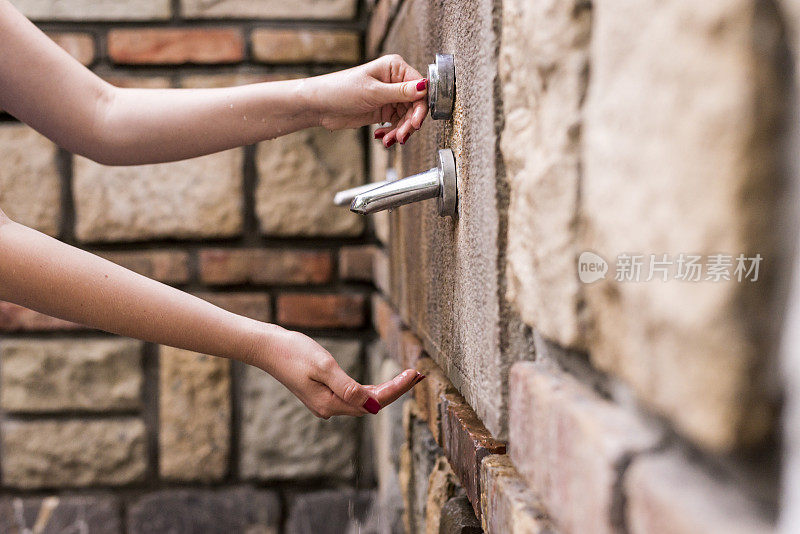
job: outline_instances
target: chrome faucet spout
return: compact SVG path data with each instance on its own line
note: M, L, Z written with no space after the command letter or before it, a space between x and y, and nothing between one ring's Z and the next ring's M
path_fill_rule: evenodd
M438 167L418 174L392 182L356 195L350 207L351 211L361 214L369 214L411 203L432 198L436 198L439 194L441 186L441 181Z

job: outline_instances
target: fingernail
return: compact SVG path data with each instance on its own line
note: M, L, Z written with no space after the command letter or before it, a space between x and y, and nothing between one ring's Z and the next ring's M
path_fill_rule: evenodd
M427 86L428 85L428 81L427 79L423 79L416 85L416 89L419 91L420 91L424 90Z
M370 397L365 402L363 406L367 411L374 415L378 413L381 408L380 404L374 399Z
M411 134L409 133L404 136L404 138L399 142L404 145L409 138Z
M418 375L412 383L412 387L416 385L420 382L426 378L426 375Z
M391 139L386 145L387 149L388 148L392 146L396 143L396 139Z
M386 132L375 132L374 134L374 138L377 139L381 139L385 136Z

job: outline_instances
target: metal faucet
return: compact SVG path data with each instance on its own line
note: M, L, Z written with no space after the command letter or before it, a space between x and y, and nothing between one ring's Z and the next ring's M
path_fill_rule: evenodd
M350 207L351 211L364 215L398 207L407 204L437 197L438 212L440 216L454 216L456 212L457 198L457 180L454 156L451 149L440 149L438 153L438 165L430 170L398 180L388 180L362 186L337 193L333 202L338 205L345 205L346 200L353 198Z

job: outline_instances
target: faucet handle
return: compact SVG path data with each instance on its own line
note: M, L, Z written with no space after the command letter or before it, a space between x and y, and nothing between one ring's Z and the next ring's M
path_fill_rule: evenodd
M428 71L429 86L428 95L428 103L431 113L431 117L435 120L450 120L453 115L456 87L454 56L449 54L436 54L434 63L428 65Z
M456 215L457 197L457 179L454 155L451 149L440 149L438 153L438 165L430 170L398 180L389 182L381 186L363 191L355 196L350 207L351 211L361 214L369 214L436 197L439 216L452 216Z
M390 182L388 180L385 180L362 185L338 192L334 196L333 203L337 206L350 206L356 196L360 194L384 185Z

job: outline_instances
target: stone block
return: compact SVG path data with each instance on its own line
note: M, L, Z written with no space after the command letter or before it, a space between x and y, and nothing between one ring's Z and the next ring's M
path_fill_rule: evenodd
M221 480L227 474L230 448L231 394L230 360L170 347L160 347L159 434L159 471L162 478L171 480L211 482Z
M351 479L355 471L356 437L357 420L351 417L334 417L326 421L315 417L289 390L268 374L254 367L246 367L244 374L239 459L239 471L243 477L250 479L269 480L290 480L326 477L337 479ZM330 352L345 371L352 376L358 376L360 344L354 341L319 339L320 344Z
M181 14L187 18L242 18L249 19L253 18L270 19L353 19L356 14L356 0L300 0L289 3L278 0L223 0L212 2L205 0L181 0Z
M442 509L446 502L458 493L464 494L456 476L445 457L442 456L437 458L428 480L428 487L425 514L425 523L427 533L434 534L438 534L442 515Z
M438 461L444 454L442 448L437 445L425 422L415 416L410 418L409 426L410 434L410 472L406 487L407 495L406 499L410 506L408 510L409 520L412 528L410 531L419 533L428 532L429 527L435 529L435 525L427 525L427 510L431 476Z
M662 454L641 456L634 460L625 475L626 511L628 530L631 534L640 534L654 532L666 534L688 534L698 532L706 534L755 534L773 532L773 525L756 504L745 496L740 485L732 481L723 481L703 471L702 467L692 464L688 458L676 451Z
M455 497L447 501L442 508L441 515L441 520L438 532L440 534L482 534L481 524L473 512L470 502L465 496Z
M509 453L516 467L529 486L541 499L558 529L567 534L589 532L600 534L615 532L621 520L613 511L621 506L615 491L619 481L619 466L631 456L655 447L660 435L645 424L632 412L602 398L587 386L563 372L530 362L521 362L512 366L509 389L510 430Z
M142 251L99 252L98 255L110 261L144 276L168 284L186 284L189 280L189 256L187 252L170 250L149 250Z
M125 339L83 340L75 339L19 339L3 341L0 345L0 403L7 412L60 412L78 410L97 412L135 409L140 407L143 376L141 357L143 346L142 342Z
M47 32L47 36L82 64L89 65L95 60L94 40L92 35L88 33L72 32Z
M101 420L81 421L77 420L57 421L5 421L2 425L2 479L5 486L22 489L31 489L57 487L83 487L95 485L119 486L141 481L147 470L146 428L139 418L116 418Z
M139 65L162 64L174 65L191 64L210 64L233 63L244 60L245 44L241 31L233 28L137 28L135 29L112 29L107 35L108 56L114 63Z
M349 488L340 488L333 490L326 490L292 496L285 534L322 534L351 533L362 532L360 524L366 522L372 500L372 493L368 491L360 491Z
M200 279L206 283L215 285L238 284L298 285L320 284L328 282L331 278L333 270L333 261L330 252L325 250L281 249L202 249L199 254Z
M43 136L27 126L12 124L4 124L0 129L0 158L4 162L0 168L0 208L14 221L53 236L58 235L61 218L61 180L57 165L57 147Z
M332 198L336 192L364 183L363 150L357 130L343 130L331 132L321 128L315 128L294 133L260 143L257 148L256 161L258 180L255 197L256 209L261 231L268 235L287 237L292 236L308 237L315 236L356 236L362 233L364 226L364 218L332 204Z
M295 327L318 328L358 328L363 326L365 322L365 297L360 294L313 294L285 293L279 295L277 299L277 321L282 325Z
M626 381L646 405L668 418L680 433L708 451L723 452L761 442L774 420L769 394L762 381L773 320L770 281L780 263L776 229L779 201L784 189L781 167L780 107L789 100L783 85L777 38L782 33L773 11L752 0L730 2L652 1L635 3L611 0L592 4L591 81L585 107L584 159L581 204L585 226L585 250L592 250L611 264L606 278L586 287L588 310L594 325L589 346L594 365ZM762 256L758 282L708 279L711 255ZM668 281L633 282L617 280L618 273L633 274L619 258L621 254L644 255L641 280L649 276L650 254L674 263L666 266ZM701 281L677 281L679 255L700 255Z
M124 21L163 20L168 19L171 15L171 4L169 0L135 0L131 2L120 2L116 0L71 0L54 2L50 0L14 0L13 5L27 17L34 20L79 21Z
M492 455L484 458L481 467L481 475L482 487L481 492L482 526L485 534L556 534L538 497L530 490L514 467L508 455Z
M494 438L468 403L459 394L446 394L440 404L442 441L446 455L463 486L467 496L475 509L475 513L479 519L481 512L480 506L481 486L480 473L481 463L485 457L491 454L505 454L507 444Z
M183 489L170 489L147 494L129 506L127 516L127 533L132 534L140 534L168 532L183 533L205 532L267 534L277 534L280 530L281 513L280 500L276 493L247 487L215 490Z
M356 63L360 58L360 37L357 32L342 30L318 30L296 29L258 28L253 31L251 37L252 51L255 59L262 62L280 64L315 63Z
M0 531L6 533L64 534L69 532L99 534L122 534L119 504L114 496L103 494L96 495L31 497L6 497L0 500Z
M440 446L443 445L441 422L440 405L444 400L445 394L455 394L457 391L441 369L433 360L427 357L419 358L415 367L417 371L426 376L425 380L418 383L414 388L414 396L421 416L428 424L434 438Z
M339 251L339 276L346 280L350 280L368 282L372 282L374 277L373 270L374 257L377 252L377 248L373 245L343 246Z
M236 149L198 158L166 164L119 167L108 167L81 157L74 157L74 195L76 215L76 236L82 241L102 242L115 241L137 241L158 238L218 238L238 235L242 228L242 150Z
M582 118L581 114L587 86L588 48L591 20L591 4L582 0L555 2L551 0L509 0L503 4L503 25L499 67L502 87L505 122L501 145L510 192L508 220L507 271L508 297L515 305L525 322L533 326L543 335L567 347L581 347L585 333L580 311L582 303L581 288L575 271L579 249L577 232Z

